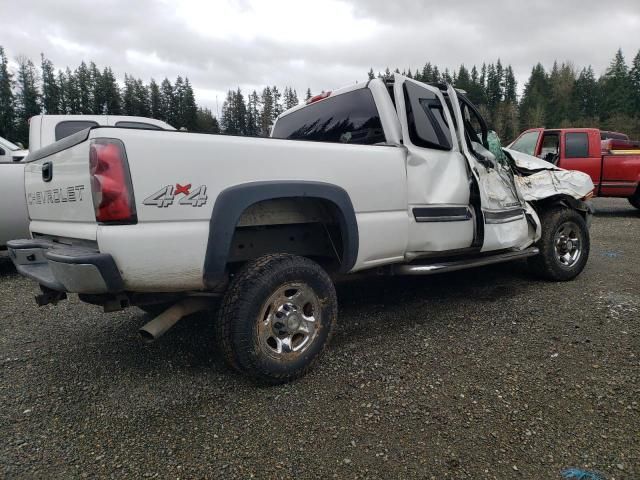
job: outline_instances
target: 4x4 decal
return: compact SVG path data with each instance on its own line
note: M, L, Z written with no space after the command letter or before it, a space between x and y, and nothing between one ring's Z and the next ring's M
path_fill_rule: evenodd
M206 204L208 198L206 194L206 186L202 185L191 191L191 184L167 185L149 196L143 201L143 205L154 206L161 208L165 208L173 204L177 196L182 195L178 203L180 205L189 205L193 207L200 207Z

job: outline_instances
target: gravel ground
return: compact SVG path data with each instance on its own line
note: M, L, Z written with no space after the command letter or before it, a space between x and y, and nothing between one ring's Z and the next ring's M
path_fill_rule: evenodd
M156 344L141 346L135 332L148 318L136 308L112 315L72 299L57 306L36 307L32 299L37 286L17 275L6 257L0 261L0 478L128 477L133 478L495 478L560 479L562 470L573 467L600 473L606 479L640 478L640 276L640 215L623 200L598 199L592 231L592 252L586 271L573 283L555 284L531 280L523 262L433 277L353 280L339 286L340 323L331 347L312 374L295 383L275 388L257 387L220 366L211 353L212 336L207 319L195 318L182 322Z

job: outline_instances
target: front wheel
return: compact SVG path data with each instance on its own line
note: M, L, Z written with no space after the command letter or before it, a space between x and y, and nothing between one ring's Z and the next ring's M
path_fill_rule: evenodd
M567 281L572 279L582 272L587 262L590 249L590 238L588 228L584 219L578 211L565 208L553 208L540 213L542 235L536 245L540 251L539 255L529 258L529 265L533 272L544 279L555 281Z
M640 210L640 190L638 190L634 195L628 198L629 203L635 208Z
M337 300L333 283L324 269L316 263L306 258L287 254L274 254L264 256L250 262L234 277L222 302L216 324L217 342L224 358L230 366L263 382L274 384L287 382L304 375L315 363L327 344L336 323L337 315Z

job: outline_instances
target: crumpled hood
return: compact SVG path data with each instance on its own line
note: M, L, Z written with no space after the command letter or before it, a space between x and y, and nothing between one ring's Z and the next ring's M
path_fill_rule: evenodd
M509 149L504 149L513 159L517 167L525 176L515 175L515 181L525 201L539 200L561 194L565 194L577 199L582 199L590 195L594 189L594 185L589 175L579 171L562 169L550 163L533 156Z
M544 170L563 170L551 163L534 156L529 155L518 151L506 148L502 149L511 156L515 162L518 168L519 168L531 171Z

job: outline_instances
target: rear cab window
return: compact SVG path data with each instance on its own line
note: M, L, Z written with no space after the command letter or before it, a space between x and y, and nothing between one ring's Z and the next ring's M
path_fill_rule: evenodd
M532 132L527 132L520 136L509 148L513 150L533 156L535 153L535 149L540 135L540 131L530 131Z
M565 158L585 158L589 156L589 143L588 134L585 132L567 132L565 135Z
M98 126L98 123L94 121L82 120L70 120L66 121L63 121L57 124L55 128L55 140L58 141L69 136L74 134L82 130L96 126Z
M368 88L362 88L357 90L327 98L311 104L284 116L279 119L273 127L272 138L295 140L301 140L349 144L372 145L386 142L381 120L371 92Z

